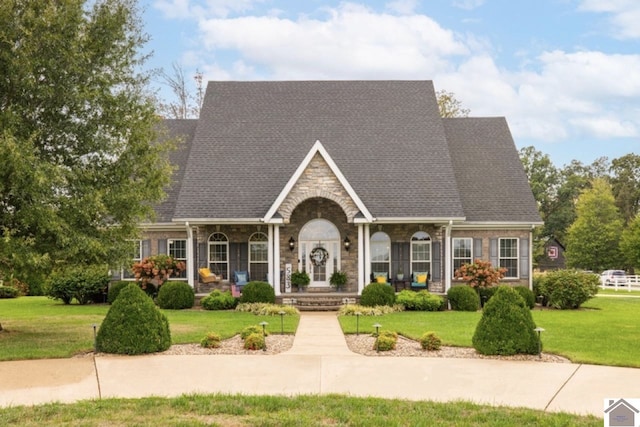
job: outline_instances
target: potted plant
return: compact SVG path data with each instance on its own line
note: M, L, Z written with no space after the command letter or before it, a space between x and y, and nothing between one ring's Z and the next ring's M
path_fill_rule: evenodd
M341 271L334 271L330 277L329 281L330 285L336 288L336 290L340 291L346 285L347 281L347 276L345 272Z
M402 281L404 279L404 275L402 266L401 265L398 269L396 276L396 277L398 281Z
M297 270L291 274L291 283L297 286L299 292L303 292L310 283L310 278L308 274L304 271Z

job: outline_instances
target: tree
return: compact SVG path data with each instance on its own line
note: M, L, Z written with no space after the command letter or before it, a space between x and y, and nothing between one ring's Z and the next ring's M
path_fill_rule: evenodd
M137 235L138 224L152 215L152 205L164 196L163 188L169 181L171 172L167 154L171 143L154 143L158 138L156 112L147 88L148 75L142 72L146 56L137 52L146 42L134 0L54 0L33 1L7 0L0 3L0 160L0 274L22 276L49 271L56 266L70 264L104 264L123 260L128 257L128 239Z
M627 267L631 270L635 270L640 269L640 215L637 215L634 220L630 222L628 226L622 233L620 244L620 248Z
M436 91L436 96L438 105L440 112L441 117L445 118L464 117L468 117L470 110L462 107L462 103L455 98L455 94L444 90Z
M619 208L626 225L635 218L640 209L640 155L634 154L629 154L612 161L610 169L612 173L611 181L613 194L616 200L616 206Z
M198 118L204 97L203 76L198 70L193 77L196 83L196 94L191 92L185 78L185 74L183 69L178 63L172 63L172 73L170 74L163 70L159 73L162 83L170 88L176 100L167 102L162 100L158 100L158 111L166 118L179 119Z
M577 218L568 230L565 256L569 266L598 271L618 267L620 258L619 245L622 227L622 221L615 205L610 185L602 177L593 181L591 189L583 191L576 204Z

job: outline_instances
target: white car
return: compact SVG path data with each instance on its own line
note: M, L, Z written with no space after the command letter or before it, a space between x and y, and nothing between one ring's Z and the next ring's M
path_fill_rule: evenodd
M606 270L601 273L600 278L602 284L607 285L614 285L617 281L619 285L626 277L625 271L621 270Z

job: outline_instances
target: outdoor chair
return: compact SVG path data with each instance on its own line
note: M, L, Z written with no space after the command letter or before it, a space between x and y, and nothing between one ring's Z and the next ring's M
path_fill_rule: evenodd
M198 270L199 274L200 280L203 283L210 283L219 282L220 278L216 275L211 272L210 269L205 267L206 268L201 268Z
M241 292L243 287L249 282L249 276L247 271L234 271L234 283L235 287L238 292Z
M429 273L427 272L413 272L412 275L411 289L416 290L428 289Z
M389 276L387 272L373 272L371 276L372 276L372 278L371 282L382 283L389 285L391 285L389 278Z

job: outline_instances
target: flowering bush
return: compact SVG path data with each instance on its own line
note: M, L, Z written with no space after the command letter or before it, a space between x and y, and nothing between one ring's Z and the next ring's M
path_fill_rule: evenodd
M168 255L156 255L144 258L141 262L133 263L132 269L135 279L140 285L142 289L147 290L147 286L150 284L154 285L158 288L166 281L170 278L179 275L186 267L184 262L178 262Z
M501 278L503 278L507 270L504 268L496 268L492 266L490 262L477 259L472 263L462 265L459 269L454 272L454 278L464 280L467 284L473 288L481 288L490 287L498 284Z

